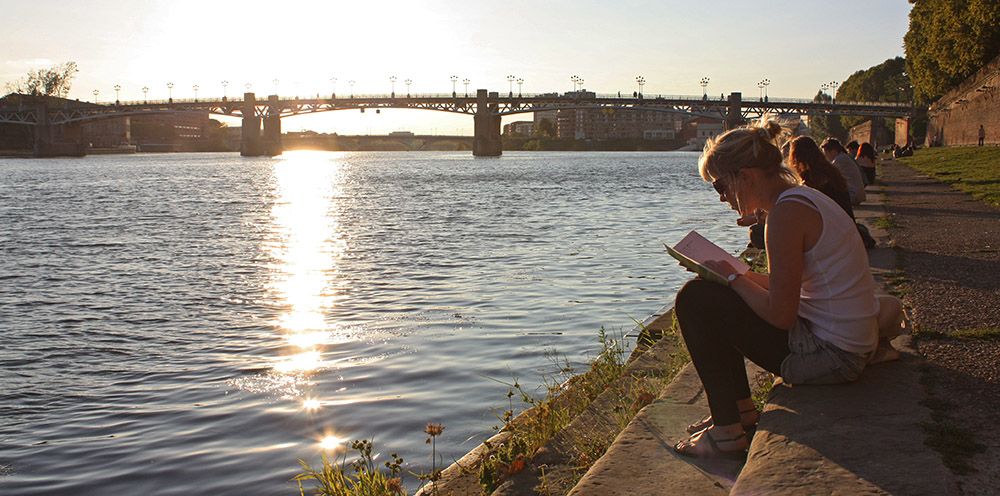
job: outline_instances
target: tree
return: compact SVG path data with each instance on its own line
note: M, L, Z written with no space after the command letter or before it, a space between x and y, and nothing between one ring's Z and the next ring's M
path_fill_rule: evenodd
M1000 2L992 0L909 0L913 6L910 13L910 26L904 37L907 70L913 83L914 95L918 103L927 103L936 99L979 69L1000 53Z
M813 137L818 142L827 137L834 137L843 140L846 136L846 131L842 124L840 119L836 116L826 115L815 112L809 114L809 126ZM819 90L812 102L821 103L830 103L832 99L831 96Z
M901 57L895 57L868 69L857 71L844 81L837 92L837 99L844 101L901 102L908 102L912 100L913 90L906 69L906 61ZM841 121L845 128L850 128L862 122L867 118L851 116L842 116Z
M65 98L69 93L73 79L78 71L77 64L73 61L47 68L30 71L25 77L12 83L7 83L6 88L8 92L26 94L34 96L52 96Z
M540 119L535 133L538 137L547 138L553 138L556 134L556 130L554 125L550 119L544 118Z

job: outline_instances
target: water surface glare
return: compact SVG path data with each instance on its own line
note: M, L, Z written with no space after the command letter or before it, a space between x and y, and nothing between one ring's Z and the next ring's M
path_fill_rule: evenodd
M373 438L381 461L397 451L415 472L431 465L422 427L430 421L446 425L436 447L445 464L487 438L506 402L504 382L514 376L531 389L555 369L547 355L553 349L579 366L596 352L598 329L622 331L668 302L686 277L661 247L695 227L733 252L746 236L732 227L733 214L697 176L695 153L507 153L500 159L475 159L466 152L363 153L291 152L280 157L251 159L229 154L155 154L36 160L0 159L0 321L4 342L0 355L0 494L185 494L249 495L296 494L297 458L316 463L322 451L338 454L351 439Z

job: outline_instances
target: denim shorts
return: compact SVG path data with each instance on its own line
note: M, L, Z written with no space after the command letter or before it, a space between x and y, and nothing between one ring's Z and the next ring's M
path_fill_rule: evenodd
M806 320L800 318L788 336L789 355L781 363L781 375L785 383L793 384L833 384L851 382L858 379L870 357L871 353L864 354L848 352L814 335L809 328L811 324Z

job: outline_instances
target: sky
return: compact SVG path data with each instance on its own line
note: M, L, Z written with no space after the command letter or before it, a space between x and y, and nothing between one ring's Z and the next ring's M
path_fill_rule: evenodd
M851 73L903 54L902 38L907 29L910 4L905 0L768 0L753 2L730 0L508 1L456 0L361 1L327 0L239 1L223 0L136 0L130 1L0 0L6 22L0 33L0 85L20 78L30 70L74 60L80 69L69 97L84 100L113 101L117 83L121 100L141 100L146 85L150 99L167 97L169 81L175 98L193 98L196 83L199 97L222 96L224 80L230 97L243 92L248 82L256 94L307 95L348 92L351 79L355 93L389 93L394 75L397 95L406 91L403 81L410 79L412 93L451 93L450 75L471 79L470 90L509 91L508 74L523 79L524 93L572 91L571 76L580 76L589 91L630 94L636 90L636 75L645 78L645 95L701 95L700 78L708 77L710 95L741 91L744 95L757 96L757 83L767 77L769 97L812 98L824 82L845 80ZM439 134L472 134L472 117L417 110L386 110L380 114L341 111L282 119L283 131L311 130L344 134L382 134L398 130Z

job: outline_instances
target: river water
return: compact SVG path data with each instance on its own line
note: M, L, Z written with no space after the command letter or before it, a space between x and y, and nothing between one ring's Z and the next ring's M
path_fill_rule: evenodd
M428 470L431 461L422 428L430 421L446 425L436 447L445 465L490 435L498 413L506 407L506 382L515 376L531 389L556 368L549 357L553 351L579 366L595 354L600 327L618 334L668 302L687 276L662 248L695 227L734 253L746 238L729 210L696 174L696 153L508 153L498 159L474 159L468 152L384 153L291 152L277 158L244 158L231 154L154 154L30 160L0 159L0 494L183 494L244 495L299 494L293 481L298 459L317 463L322 452L341 454L344 441L372 437L383 462L391 450L403 456L410 471Z

